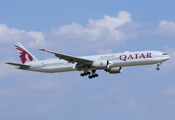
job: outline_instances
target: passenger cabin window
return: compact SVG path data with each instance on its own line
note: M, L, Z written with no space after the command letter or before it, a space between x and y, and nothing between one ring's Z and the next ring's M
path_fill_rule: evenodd
M167 55L167 53L163 53L163 55Z

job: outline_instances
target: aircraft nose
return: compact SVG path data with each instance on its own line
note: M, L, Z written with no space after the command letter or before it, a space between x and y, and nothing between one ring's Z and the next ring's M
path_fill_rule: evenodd
M165 60L169 60L170 58L169 54L168 56L167 54L167 59Z
M168 59L170 59L170 56L168 54Z

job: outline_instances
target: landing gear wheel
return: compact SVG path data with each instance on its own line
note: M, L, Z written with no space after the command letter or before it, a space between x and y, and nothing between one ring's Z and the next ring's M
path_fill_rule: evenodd
M92 75L92 78L95 78L95 75Z
M98 77L98 74L95 74L95 77Z
M89 79L92 79L92 76L89 76Z
M159 62L161 63L157 63L157 67L156 70L158 71L159 70L159 66L163 63Z
M80 76L84 77L84 73L81 73Z
M80 76L85 77L83 76L88 76L89 80L90 79L100 76L94 72L96 72L96 70L92 70L92 72L87 71L87 69L85 69L83 73L80 74Z

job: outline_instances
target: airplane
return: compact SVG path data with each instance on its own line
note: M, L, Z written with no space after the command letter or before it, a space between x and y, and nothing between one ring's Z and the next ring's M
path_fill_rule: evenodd
M117 74L122 72L122 67L145 65L157 64L156 70L159 70L159 66L164 62L170 59L170 57L167 53L158 51L143 51L131 52L127 51L123 53L117 53L107 54L97 55L87 56L77 57L64 54L46 50L44 49L38 49L55 55L55 57L57 57L60 59L43 60L39 60L30 53L23 45L18 42L14 44L16 48L22 63L23 64L17 63L7 62L6 64L12 65L16 67L16 69L26 70L31 71L49 73L63 72L74 71L84 71L79 75L83 77L87 75L89 79L91 79L99 76L96 73L97 70L103 70L111 74Z

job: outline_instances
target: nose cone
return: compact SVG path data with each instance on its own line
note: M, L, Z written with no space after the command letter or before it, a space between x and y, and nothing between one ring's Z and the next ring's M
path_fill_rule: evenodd
M170 57L168 54L168 59L169 61Z
M166 60L169 60L170 58L170 56L168 54L166 57Z

